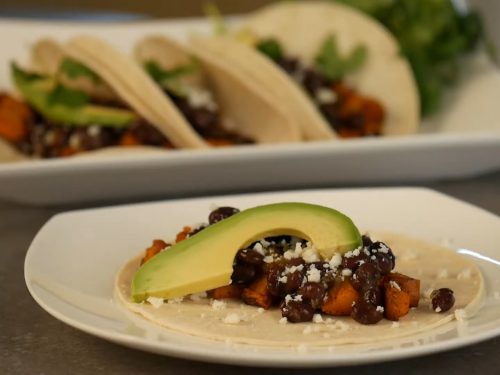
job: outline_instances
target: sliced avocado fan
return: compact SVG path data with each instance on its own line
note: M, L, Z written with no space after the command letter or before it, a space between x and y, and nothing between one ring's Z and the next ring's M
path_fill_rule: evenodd
M58 84L54 78L30 73L25 71L13 63L11 66L11 73L14 84L27 102L32 106L46 119L57 124L72 126L87 126L94 125L112 127L126 127L138 119L137 115L132 111L110 107L88 104L88 99L83 92L66 89Z
M143 265L136 273L132 282L132 297L135 302L140 302L151 296L166 299L180 297L230 284L233 264L236 253L250 244L265 237L281 235L291 235L310 240L323 258L329 261L335 253L343 254L362 245L359 231L350 218L336 210L318 205L302 203L279 203L261 206L245 210L208 227L198 233L162 252Z

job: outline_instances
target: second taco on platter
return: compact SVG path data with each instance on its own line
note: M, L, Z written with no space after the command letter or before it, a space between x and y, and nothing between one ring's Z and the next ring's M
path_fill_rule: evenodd
M400 55L397 42L392 35L374 20L351 8L330 2L309 1L305 2L281 2L266 7L244 18L242 27L231 35L209 38L194 38L192 42L197 49L204 50L230 63L245 72L249 79L259 83L263 88L288 106L301 125L303 137L310 140L381 135L401 135L415 132L419 122L419 99L414 79L407 61Z

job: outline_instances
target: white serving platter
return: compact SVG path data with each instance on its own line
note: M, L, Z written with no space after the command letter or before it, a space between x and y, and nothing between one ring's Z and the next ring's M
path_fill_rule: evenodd
M32 296L45 310L56 318L82 331L131 348L188 359L251 366L301 367L319 367L379 362L423 355L465 346L500 335L500 252L498 248L500 220L497 216L471 205L430 190L415 188L391 188L392 189L313 190L225 196L180 200L69 212L55 216L39 232L29 248L25 262L25 281ZM450 247L477 263L485 280L486 296L484 305L475 316L461 323L454 321L437 330L402 340L382 341L377 348L357 345L348 345L300 350L296 348L272 348L203 339L156 326L126 312L113 295L113 282L118 270L155 238L172 238L181 225L202 222L214 204L234 206L242 209L258 205L286 201L299 201L320 204L336 208L350 216L358 227L400 233Z
M0 199L38 205L43 205L146 198L284 188L316 187L344 184L404 182L472 176L500 169L500 72L483 54L479 53L465 60L464 79L446 98L444 108L439 114L422 124L419 134L401 137L305 143L300 144L244 146L225 149L188 151L183 150L154 154L138 154L128 157L117 155L83 158L18 162L0 164ZM181 39L195 33L208 33L212 30L206 19L189 19L170 21L148 21L132 23L76 23L23 21L0 19L0 89L10 89L9 64L13 59L22 63L27 60L30 45L39 37L52 37L61 41L75 34L92 34L103 38L128 54L138 38L153 33L162 33ZM239 18L233 18L230 23L237 23Z

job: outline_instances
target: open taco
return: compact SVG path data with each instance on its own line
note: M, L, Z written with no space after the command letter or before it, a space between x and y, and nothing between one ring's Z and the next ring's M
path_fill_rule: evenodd
M333 2L308 1L304 2L280 2L263 8L245 17L239 31L221 37L207 38L194 38L193 42L197 49L205 50L245 71L249 78L259 83L263 88L286 104L300 122L303 135L306 139L326 139L336 137L353 137L379 135L397 135L415 132L419 121L419 99L414 79L407 61L400 55L397 41L384 27L372 19L353 9Z
M230 207L220 207L210 214L208 223L195 228L185 227L171 243L156 239L143 255L129 261L116 275L115 297L138 318L142 318L171 330L203 338L236 343L280 347L325 346L345 344L366 344L426 334L455 319L460 321L475 314L481 307L484 291L482 275L475 263L451 250L403 235L376 231L362 236L349 218L337 211L324 207L300 203L279 203L240 211Z

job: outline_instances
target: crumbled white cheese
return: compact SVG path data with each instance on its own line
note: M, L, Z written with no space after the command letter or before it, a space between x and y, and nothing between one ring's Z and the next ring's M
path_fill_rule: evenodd
M400 323L395 321L393 322L392 323L391 328L398 328L400 327Z
M324 322L323 318L321 314L314 314L313 317L313 322L316 323L324 323Z
M176 298L170 299L166 302L169 304L178 304L182 302L184 298L185 297L180 297Z
M331 259L330 258L329 264L331 268L336 268L341 265L342 260L342 256L339 254L338 253L334 253L334 254Z
M302 253L302 257L306 263L311 263L315 262L320 261L320 257L315 247L307 247Z
M381 243L379 245L378 252L387 254L388 252L389 254L389 249L385 244Z
M164 303L164 299L162 298L150 296L150 297L147 298L147 302L149 302L154 308L158 308L162 306Z
M101 132L101 127L97 125L93 125L87 128L87 133L89 136L94 137L98 136Z
M207 297L207 296L206 292L202 292L198 293L195 293L190 295L189 298L193 301L199 301L199 300Z
M342 276L347 277L352 275L352 270L348 268L344 268L342 271Z
M284 302L285 300L285 304L287 304L294 299L293 298L290 294L287 294L285 297Z
M325 88L320 88L315 92L315 96L316 100L319 104L327 104L336 102L338 97L336 93L331 89Z
M308 282L320 282L321 280L321 272L315 268L314 264L307 272L307 278Z
M234 313L230 313L223 319L223 323L228 324L238 324L241 320L240 316L238 314Z
M271 242L266 241L268 240L262 239L261 238L260 242L264 248L268 248L271 244Z
M210 302L212 309L216 310L220 310L225 309L227 305L226 302L220 300L212 299Z
M464 309L457 309L454 311L454 315L457 321L459 322L463 322L467 319L466 312Z
M258 313L260 314L264 313L265 309L261 307L260 306L257 310Z
M283 284L287 283L288 277L285 275L280 277L279 276L278 281L279 283L283 283Z
M370 253L369 249L365 247L363 250L364 254L368 256L370 256Z
M448 270L446 269L440 269L437 275L437 278L440 279L448 278L449 274L448 275Z
M392 280L389 283L391 287L396 289L400 291L401 291L401 288L398 283Z
M296 295L293 299L293 301L300 302L304 299L303 298L302 295Z
M255 243L255 244L253 248L253 250L264 256L265 254L265 252L261 243L259 242Z
M280 324L287 324L288 322L288 321L286 317L282 317L279 321Z
M436 307L434 311L437 313L441 312L442 311L441 307L437 306L439 307Z
M300 257L303 251L300 241L297 243L296 244L294 250L288 250L283 254L284 258L289 260L292 259Z
M263 259L264 262L267 263L272 263L274 260L273 256L269 255L267 257L266 255Z
M471 275L471 269L467 268L463 270L457 275L457 280L468 279L470 279Z
M212 94L209 90L203 89L199 87L190 87L188 91L188 95L187 96L188 102L191 106L196 108L205 107L210 110L216 110L218 107L214 100Z
M382 313L384 312L384 307L379 305L376 307L376 311Z
M354 256L359 256L362 249L362 247L359 247L351 251L345 253L343 257L350 258Z

